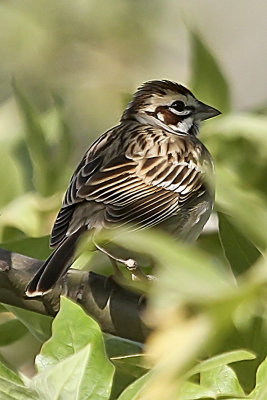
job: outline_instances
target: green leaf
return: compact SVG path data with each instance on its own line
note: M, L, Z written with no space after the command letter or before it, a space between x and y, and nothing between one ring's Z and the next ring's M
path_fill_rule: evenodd
M134 377L138 377L146 372L149 367L145 362L145 356L141 355L142 354L138 354L136 355L116 357L111 358L112 361L118 370L120 370Z
M62 174L59 174L58 181L62 180L62 175L64 178L65 169L61 166L67 164L70 159L72 155L73 151L73 144L74 146L73 140L70 129L66 121L66 117L65 117L63 105L63 101L58 95L54 95L54 99L55 101L58 119L58 143L56 156L55 161L55 167L59 172L62 171Z
M27 388L24 386L12 384L4 379L3 380L0 376L0 398L4 400L40 400L40 399L36 392L32 389Z
M9 153L9 149L2 144L1 143L0 150L0 187L2 188L1 192L0 201L0 206L2 207L9 203L13 199L19 196L23 193L23 179L17 160Z
M111 400L117 399L119 394L131 383L142 375L147 371L146 367L143 362L145 358L140 354L144 351L144 346L143 344L126 339L108 334L104 334L105 343L106 351L109 357L113 363L115 365L116 369L113 381L111 396Z
M234 350L236 351L231 351L224 353L221 354L208 359L201 362L190 370L187 374L187 376L191 376L195 374L204 372L214 368L226 365L232 363L244 360L250 360L255 359L255 355L252 353L246 350Z
M19 229L15 227L9 225L5 225L2 229L2 235L1 233L3 243L11 241L15 241L20 240L25 238L25 234Z
M0 325L0 346L5 346L11 344L15 342L21 338L27 333L27 329L26 328L21 322L16 319L12 319L5 322Z
M33 108L22 91L18 88L15 82L13 85L15 96L25 122L25 138L32 163L34 174L35 185L42 195L47 195L52 194L51 189L51 182L53 182L53 169L51 163L51 150L46 138L45 132L43 130L36 111Z
M42 395L47 395L46 399L54 399L60 396L65 399L92 399L97 400L108 399L110 395L114 371L114 367L108 359L105 353L103 340L100 328L97 323L84 312L81 307L70 300L62 297L60 310L53 322L52 327L52 337L44 344L41 352L36 359L36 363L39 373L34 380L33 385Z
M18 240L10 241L0 244L1 247L11 251L26 255L29 257L40 259L46 259L50 255L51 251L49 248L49 236L44 236L36 238L29 237L23 238Z
M192 71L191 86L194 93L202 100L208 104L217 108L222 112L228 112L230 109L230 95L229 86L216 59L212 54L204 42L196 32L191 31L191 41L192 63Z
M220 238L225 254L225 255L228 260L235 275L238 275L248 270L257 260L261 255L260 251L251 243L237 227L231 223L231 217L227 216L219 211L218 215L219 219L219 232Z
M131 384L137 379L137 377L132 375L125 371L116 367L116 368L113 381L111 394L110 396L110 400L117 400L120 394ZM142 374L138 376L138 378L142 375Z
M0 361L0 398L4 400L35 400L39 399L36 392L32 389L25 387L23 382L19 376L15 372L8 368Z
M23 176L24 187L24 191L31 191L35 190L34 183L34 175L33 166L27 145L26 141L25 141L24 137L20 137L20 141L19 139L14 145L13 151L12 152L14 157L17 161L20 167L22 176Z
M18 374L13 370L7 366L5 361L3 357L0 354L0 377L9 381L10 382L23 385L24 384L22 380Z
M13 306L5 304L5 308L9 311L13 313L22 324L30 331L32 335L40 341L43 342L49 338L50 338L51 334L52 317L47 316Z
M38 236L40 229L40 213L38 209L38 203L40 200L34 192L28 192L10 202L5 208L1 210L1 226L11 226L16 228L20 230L29 236Z
M267 343L266 339L267 329L266 316L263 317L264 311L264 305L260 306L257 300L247 298L237 309L234 314L234 324L223 341L217 341L218 353L222 353L230 349L241 348L247 349L257 355L257 358L248 362L246 361L240 361L234 365L234 369L238 376L241 385L246 392L250 392L255 385L255 377L258 366L263 360L267 352Z
M140 394L146 385L150 378L151 374L151 372L149 372L136 380L127 387L121 394L118 399L119 400L139 400L141 399Z
M245 396L244 392L233 369L225 365L224 365L205 371L200 374L200 382L201 386L207 387L214 392L215 396Z
M267 168L267 143L266 139L267 133L267 118L262 116L256 116L244 113L242 114L233 114L224 116L217 120L215 119L206 124L201 132L201 136L205 144L211 153L215 160L216 171L221 166L227 166L232 172L236 173L239 179L244 184L244 191L251 190L257 191L262 194L267 198L267 188L265 176L265 172Z
M55 193L64 185L68 175L68 164L73 152L73 141L70 130L67 124L62 105L62 100L55 96L56 107L50 110L46 114L41 115L36 111L20 88L14 83L14 90L17 102L23 116L25 128L25 140L30 157L21 157L25 151L25 147L20 146L19 151L20 160L22 161L22 168L24 171L24 176L29 178L33 174L34 185L43 196L49 196Z
M218 120L214 119L210 120L203 128L203 133L205 140L205 142L208 141L208 147L212 146L212 155L215 151L217 157L221 156L219 159L223 161L224 157L228 157L227 151L221 152L221 138L229 140L231 145L233 139L243 138L249 141L253 145L255 142L261 145L258 150L262 152L261 155L266 157L266 151L267 145L266 141L267 127L267 116L258 115L254 115L250 113L237 113L224 116ZM237 152L235 152L238 161L244 159L244 155Z
M252 398L256 400L266 400L267 396L267 358L265 358L265 359L260 365L258 368L256 376L256 385L254 389L248 398Z
M224 262L225 262L225 257L219 237L218 232L210 232L206 233L201 234L196 243L198 248L202 250L210 253L215 257Z
M99 369L100 365L91 364L90 359L94 350L92 349L92 345L90 344L54 365L47 368L41 373L40 373L32 380L32 387L36 389L41 398L48 400L61 399L67 400L78 399L96 399L108 399L110 394L109 381L105 385L104 376L100 378L101 371Z
M216 203L218 209L226 214L234 217L235 224L241 232L246 232L247 238L253 242L260 250L266 248L267 242L267 237L266 233L267 229L267 211L265 199L256 191L249 190L243 183L241 178L231 169L221 165L217 165L216 171L217 189Z
M190 382L185 382L182 386L180 390L180 395L182 400L194 400L211 398L215 398L214 393L210 388Z
M104 334L104 338L106 351L109 358L113 357L117 357L134 355L142 353L144 346L142 343L137 342L126 339L108 334Z
M111 360L115 366L116 370L113 382L112 389L112 399L115 398L117 399L118 395L130 384L138 378L143 375L148 371L149 367L146 362L146 358L144 355L139 354L135 355L131 355L111 358Z
M0 313L5 312L6 312L6 310L5 305L0 303Z

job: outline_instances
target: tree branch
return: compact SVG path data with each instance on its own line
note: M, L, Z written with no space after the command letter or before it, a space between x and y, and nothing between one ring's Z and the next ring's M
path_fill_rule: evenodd
M54 288L49 294L37 299L27 299L24 294L26 285L42 264L42 261L35 259L0 248L0 302L15 306L40 313L53 316L57 313L59 306L59 298L62 293L83 306L86 312L98 321L103 331L119 336L133 340L143 342L149 333L149 329L142 320L142 315L145 305L145 299L139 294L137 294L117 284L113 279L91 272L74 270L70 269L68 273Z

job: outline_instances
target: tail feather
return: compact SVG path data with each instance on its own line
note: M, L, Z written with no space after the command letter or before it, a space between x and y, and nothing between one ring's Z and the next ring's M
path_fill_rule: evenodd
M81 234L85 229L85 227L65 238L61 244L57 247L40 268L28 285L25 292L28 297L32 297L44 295L46 293L51 290L54 285L66 272L70 265L70 261L74 255L75 247L76 243L79 238Z

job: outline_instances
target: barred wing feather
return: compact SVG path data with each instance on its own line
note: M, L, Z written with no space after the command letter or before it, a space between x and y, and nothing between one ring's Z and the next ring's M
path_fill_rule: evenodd
M204 176L205 172L201 166L200 157L190 151L190 142L186 142L187 138L180 138L175 143L167 136L161 141L154 137L151 131L140 133L128 141L126 150L122 145L108 160L105 154L106 139L103 144L98 140L99 151L94 151L93 158L90 149L74 174L65 197L64 203L56 221L52 234L51 245L58 243L62 240L68 227L68 217L71 217L71 211L78 203L94 201L105 205L105 223L106 227L123 225L127 223L143 228L153 226L162 222L178 212L180 207L194 195L196 191L205 192ZM112 137L109 144L112 147Z

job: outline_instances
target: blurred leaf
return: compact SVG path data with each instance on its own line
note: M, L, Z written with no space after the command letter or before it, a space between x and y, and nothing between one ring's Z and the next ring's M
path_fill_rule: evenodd
M97 323L84 312L80 306L67 299L62 296L60 310L53 322L52 329L52 337L43 345L41 353L36 357L36 363L39 373L35 378L33 383L37 390L51 400L60 396L65 399L87 399L91 397L96 400L109 399L113 376L114 368L106 356L101 331Z
M17 161L18 165L19 164L22 176L25 189L26 192L31 191L35 189L33 181L34 181L34 176L33 165L30 157L28 148L27 147L27 143L23 137L22 139L17 142L14 146L13 151L14 157Z
M10 201L19 196L23 193L23 178L17 161L9 152L8 148L5 148L1 143L0 152L0 187L1 187L0 206L1 208L10 202Z
M218 109L222 112L229 112L231 107L230 100L230 93L229 86L216 59L212 54L204 42L196 32L191 31L191 41L192 63L192 69L191 86L194 93L201 99L208 104Z
M218 268L226 272L229 276L230 280L234 280L232 271L228 262L225 256L221 241L220 240L218 231L214 231L216 232L209 232L201 234L199 238L197 239L196 244L197 248L198 248L207 253L214 258L215 261Z
M58 122L59 127L58 128L58 135L57 141L58 139L57 154L55 160L55 167L58 171L62 171L62 173L58 175L58 183L60 184L65 172L65 168L62 168L62 166L67 164L72 156L74 144L70 129L66 121L66 117L64 113L63 103L63 99L58 95L54 95L54 100L56 105Z
M27 333L27 329L25 327L21 322L16 319L13 319L0 324L0 346L5 346L11 344L16 341L20 339L22 337Z
M23 93L14 82L13 84L14 92L25 122L25 138L33 166L35 184L42 195L47 195L51 194L51 182L53 182L53 169L51 169L51 150L48 144L43 130L39 121L37 113L33 108Z
M2 210L2 214L0 219L2 234L3 236L5 233L5 227L12 227L17 229L24 233L27 236L34 237L38 237L46 235L51 231L51 227L61 203L61 196L59 193L51 197L41 197L35 192L28 192L14 200L10 203Z
M210 319L202 313L188 318L187 311L174 304L170 312L170 306L160 313L159 310L151 310L153 320L154 314L159 321L157 329L149 336L147 344L147 351L152 360L155 365L151 371L151 378L145 389L144 400L150 399L157 400L164 398L164 400L175 400L180 389L182 382L187 377L183 375L194 362L202 348L207 349L212 338L213 332L213 326Z
M150 372L149 372L136 380L125 389L119 397L118 400L138 400L142 398L140 394L149 380L150 378Z
M242 184L238 176L230 169L219 165L216 170L217 182L217 194L216 199L217 209L230 216L234 217L232 220L241 232L246 232L247 238L253 242L260 250L265 248L267 245L267 238L266 234L267 228L267 209L264 201L260 194L246 188Z
M35 193L25 193L25 194L15 199L6 206L2 211L2 215L0 220L2 227L7 226L12 226L24 232L29 236L37 236L40 230L40 218L39 213L37 207L37 197Z
M243 360L251 360L255 358L254 354L246 350L234 350L236 351L232 351L221 354L208 359L201 362L188 372L187 376L191 376L197 373L203 372L215 368L232 363Z
M216 156L219 156L220 150L221 138L235 139L241 137L250 141L256 141L261 144L260 150L265 152L267 145L266 141L267 129L267 116L254 115L250 113L236 113L223 116L218 120L214 119L209 121L209 123L202 127L202 135L208 143L212 143L212 153L216 151ZM222 152L219 159L223 161L228 155L225 151L222 155ZM240 155L237 150L236 156L247 159L242 152Z
M51 251L49 248L49 236L46 236L38 238L25 238L13 241L9 241L5 243L1 243L1 247L11 251L26 255L35 258L43 260L47 258L50 255Z
M48 339L51 335L51 331L52 317L47 316L26 310L13 306L5 304L5 309L13 313L22 324L30 331L32 335L40 341L43 342Z
M227 396L234 396L239 397L246 396L242 388L234 371L229 366L223 365L207 371L200 373L200 385L206 387L210 390L214 392L215 396Z
M25 236L24 232L17 228L12 226L6 225L2 227L2 242L8 242L20 240L25 238Z
M13 371L8 368L0 361L0 398L4 400L38 400L39 398L34 390L25 387L23 382L19 376Z
M267 188L265 176L265 172L267 167L267 143L266 139L267 133L267 117L255 116L248 114L244 115L238 114L234 114L222 118L218 121L211 121L206 125L202 131L202 137L206 145L209 149L215 160L215 164L217 172L222 167L227 168L233 172L238 178L245 190L253 191L265 196L265 201L267 198Z
M235 275L239 275L244 272L248 270L257 260L261 255L259 251L231 222L231 218L223 213L219 212L218 214L219 220L219 233L222 244L227 258Z
M0 313L5 312L6 312L6 310L5 305L0 303Z
M132 100L132 94L130 93L122 93L121 96L122 108L125 109L130 101Z
M221 243L219 239L219 236L217 231L214 232L209 233L211 232L201 234L196 243L197 247L204 251L211 253L216 257L225 261L225 255L224 255Z
M25 139L32 166L28 165L28 158L24 157L22 165L26 179L30 179L32 172L35 186L43 196L49 196L57 192L64 185L69 172L67 166L73 151L73 141L70 130L67 124L62 105L63 103L59 96L54 96L56 107L49 112L45 117L39 116L36 110L32 106L23 93L15 84L14 90L18 104L22 112L25 123ZM20 150L25 152L25 148L20 147ZM53 137L50 136L52 131ZM53 126L51 128L51 121ZM48 126L45 125L49 122Z
M179 243L170 236L155 229L150 231L126 232L117 236L113 235L113 242L117 242L121 246L123 246L129 250L135 250L147 254L151 254L157 260L160 267L157 272L159 279L155 282L151 288L154 294L152 301L155 307L165 307L169 305L179 304L182 300L195 301L205 299L218 297L227 291L231 291L232 283L227 272L219 268L216 262L211 255L191 245Z

